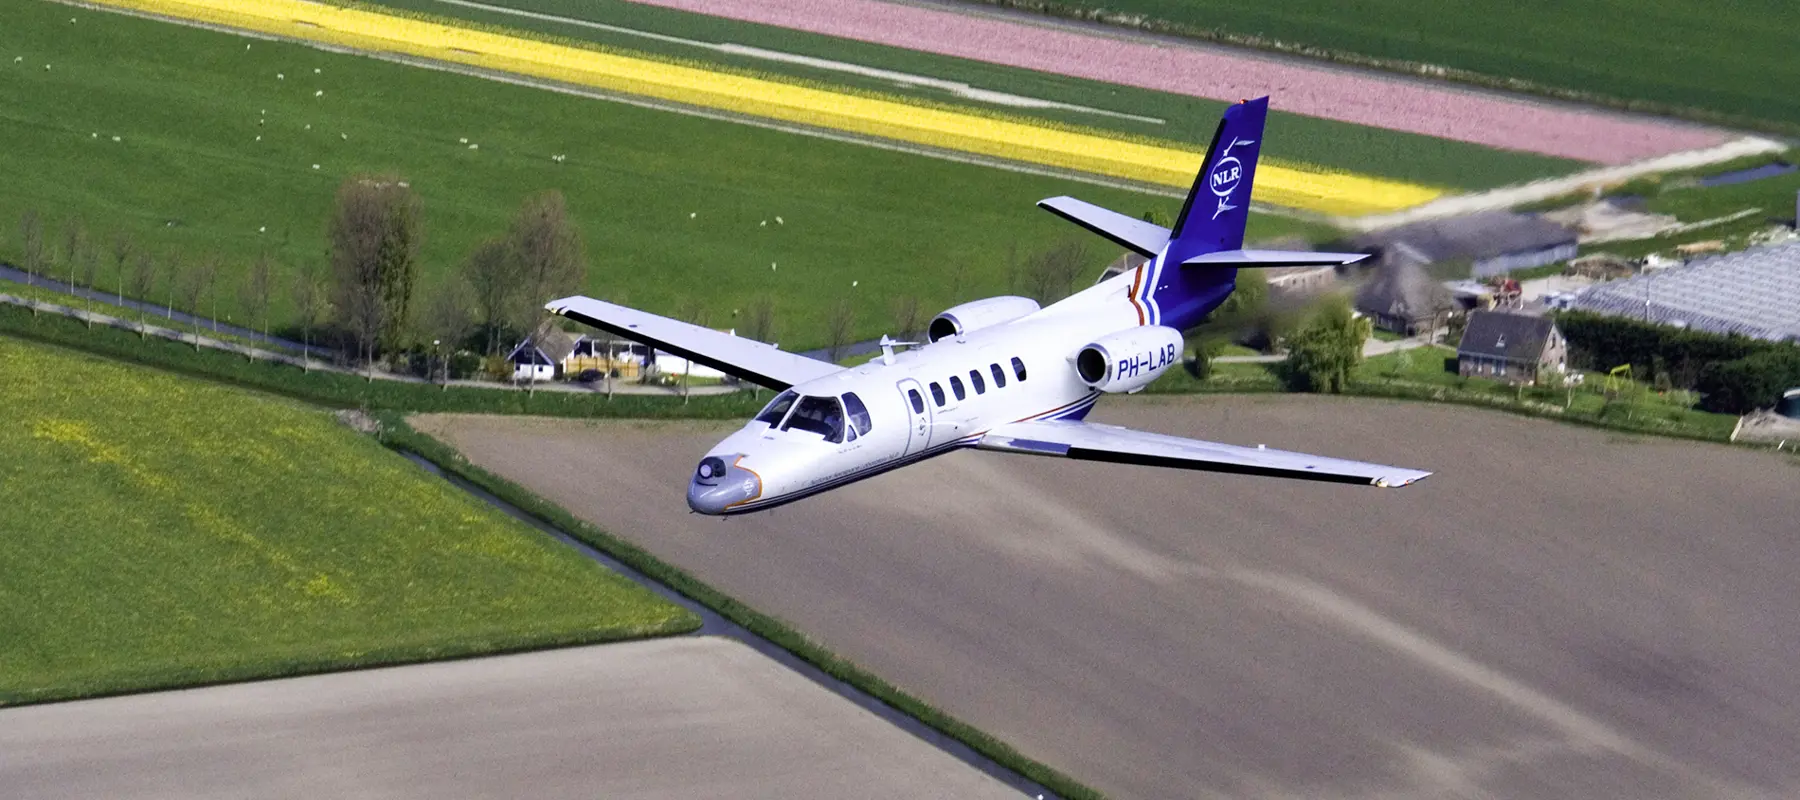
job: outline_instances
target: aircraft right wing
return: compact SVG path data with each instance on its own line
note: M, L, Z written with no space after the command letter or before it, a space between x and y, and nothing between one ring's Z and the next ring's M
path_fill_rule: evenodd
M1144 432L1118 426L1072 421L1034 421L1003 424L987 432L976 444L979 449L1084 460L1386 487L1405 486L1429 476L1428 472L1257 447L1245 447Z
M841 371L842 367L779 349L768 344L583 296L573 296L549 302L545 307L551 312L720 370L725 373L780 391L791 386Z

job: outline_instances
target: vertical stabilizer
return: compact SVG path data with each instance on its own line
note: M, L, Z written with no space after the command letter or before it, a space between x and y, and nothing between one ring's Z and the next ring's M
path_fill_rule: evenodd
M1224 112L1202 166L1170 233L1168 245L1145 269L1149 271L1140 294L1147 322L1185 330L1196 326L1235 289L1236 268L1226 265L1197 269L1183 269L1182 262L1199 255L1242 249L1249 212L1251 192L1267 114L1267 96L1230 106Z
M1240 249L1243 244L1250 203L1250 197L1267 115L1268 97L1264 97L1231 106L1224 112L1201 169L1171 232L1175 263L1209 252Z

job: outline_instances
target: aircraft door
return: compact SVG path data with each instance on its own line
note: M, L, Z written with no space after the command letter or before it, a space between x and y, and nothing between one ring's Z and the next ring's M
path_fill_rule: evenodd
M897 387L900 393L902 403L910 417L905 454L909 456L922 452L929 447L932 430L932 406L926 396L924 389L916 379L907 378L897 382Z

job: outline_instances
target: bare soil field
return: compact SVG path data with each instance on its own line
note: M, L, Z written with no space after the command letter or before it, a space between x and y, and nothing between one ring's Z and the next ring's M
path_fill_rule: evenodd
M1110 399L1095 418L1170 433L1403 464L1439 472L1418 486L1391 491L959 452L768 513L722 520L688 514L683 488L696 459L730 426L449 417L419 419L474 460L672 561L955 715L1116 797L1553 798L1774 798L1800 795L1800 471L1789 458L1725 447L1629 437L1472 409L1338 398L1262 396L1233 398Z
M1727 138L1723 132L1692 125L1509 97L1326 65L1311 65L1219 47L1140 38L1124 32L1095 32L992 14L868 0L638 0L651 5L1040 71L1222 101L1271 94L1273 109L1508 149L1613 165L1721 143Z
M29 707L0 712L0 794L8 798L216 798L279 797L489 798L499 797L688 800L695 798L830 799L884 795L883 787L908 786L907 798L1016 798L1014 791L735 641L695 637L540 652Z

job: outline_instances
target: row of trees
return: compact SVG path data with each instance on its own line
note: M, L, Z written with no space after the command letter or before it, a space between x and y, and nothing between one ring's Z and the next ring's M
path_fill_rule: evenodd
M1784 390L1800 385L1800 346L1735 335L1723 335L1586 312L1571 311L1558 314L1557 321L1569 343L1571 366L1602 372L1624 364L1632 365L1634 373L1649 377L1659 389L1694 389L1702 394L1701 407L1709 411L1738 414L1775 405Z
M583 241L559 192L547 191L527 198L506 232L482 243L455 273L428 298L419 298L419 275L424 226L422 201L406 182L394 177L356 176L339 186L328 226L324 265L305 264L285 287L281 285L282 266L266 251L227 286L225 262L216 256L185 264L178 256L154 254L126 234L113 235L109 252L76 219L66 223L60 249L52 244L45 220L33 210L20 217L18 247L27 283L53 277L68 284L136 300L140 321L158 305L167 317L179 308L193 317L211 319L216 331L220 301L234 290L245 326L268 334L272 307L285 288L292 313L290 331L309 347L317 334L371 362L384 353L397 354L432 340L453 350L480 336L475 346L491 354L543 321L542 299L574 293L584 283L587 269ZM110 285L101 287L103 266L111 265Z

